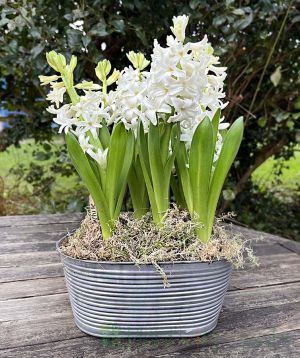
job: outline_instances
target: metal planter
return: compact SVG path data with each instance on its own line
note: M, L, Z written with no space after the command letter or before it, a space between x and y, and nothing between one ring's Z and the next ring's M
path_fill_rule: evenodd
M231 266L226 260L210 262L188 262L164 263L160 264L167 276L171 287L164 287L162 277L150 263L137 266L132 263L124 263L102 262L74 259L63 254L59 247L62 240L57 243L57 249L61 258L73 313L76 324L80 330L91 335L101 337L189 337L202 335L211 331L215 328L229 282L231 271Z

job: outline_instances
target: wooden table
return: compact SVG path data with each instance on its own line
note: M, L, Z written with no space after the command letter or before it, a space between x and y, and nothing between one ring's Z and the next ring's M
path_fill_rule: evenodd
M182 339L99 339L88 336L77 329L73 320L63 275L62 266L55 251L55 242L66 233L79 225L82 214L67 214L63 215L50 215L7 217L0 217L1 244L0 249L0 356L5 358L28 357L150 357L244 357L300 357L300 244L278 237L235 226L233 230L242 232L246 237L252 238L263 237L261 241L253 244L260 263L260 268L249 268L234 272L230 289L226 297L217 328L209 335L196 338Z

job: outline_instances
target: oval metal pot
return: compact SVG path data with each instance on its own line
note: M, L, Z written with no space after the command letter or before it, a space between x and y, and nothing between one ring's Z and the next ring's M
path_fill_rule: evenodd
M162 277L151 263L138 266L131 262L117 263L75 259L62 253L59 246L64 238L57 243L57 248L64 268L64 272L75 322L79 329L88 334L100 337L189 337L202 335L211 331L215 328L229 282L231 273L231 265L225 260L209 262L189 262L163 263L159 264L167 275L170 287L164 287Z

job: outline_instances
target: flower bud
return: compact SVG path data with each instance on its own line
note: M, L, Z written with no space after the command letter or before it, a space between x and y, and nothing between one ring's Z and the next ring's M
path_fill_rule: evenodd
M70 65L66 65L64 69L62 75L63 73L63 78L65 83L67 87L72 87L73 85L73 71Z
M111 70L111 65L110 61L105 59L105 60L99 62L95 70L96 74L96 75L102 82L105 81L107 76Z
M49 84L52 82L58 81L57 80L61 77L56 75L49 76L45 76L42 75L38 76L42 86Z
M73 72L76 67L77 65L77 57L73 55L72 55L70 63L70 68Z
M65 87L64 83L62 82L51 82L50 84L53 89L59 89Z
M130 51L127 55L127 57L132 64L135 69L139 69L141 71L146 67L149 65L150 61L146 60L145 56L141 53L135 53L134 51Z
M119 71L115 69L114 70L110 77L108 77L107 82L107 86L109 86L118 80L118 79L120 75L120 71Z
M92 81L83 81L83 82L76 85L74 87L78 89L87 90L100 90L101 88L101 86L93 83Z
M66 59L62 54L58 54L57 59L57 66L59 70L59 72L63 72L63 71L66 66Z
M178 40L182 42L184 41L185 37L185 33L186 27L188 23L189 19L189 17L185 15L180 16L174 17L172 18L174 27L170 27L171 30L177 39Z
M64 70L66 65L66 61L65 57L61 54L59 54L54 51L50 51L49 53L46 53L46 57L49 65L56 71L62 73Z

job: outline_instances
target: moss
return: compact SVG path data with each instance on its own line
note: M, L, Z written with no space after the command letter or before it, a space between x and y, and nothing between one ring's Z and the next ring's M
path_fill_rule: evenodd
M133 262L137 264L152 263L160 271L159 262L191 261L207 261L227 259L236 268L243 267L246 260L250 260L253 264L257 264L248 240L243 239L240 235L233 234L226 230L223 224L224 217L218 219L215 223L211 240L206 244L201 243L195 233L198 226L190 218L187 212L174 207L166 213L164 224L160 229L153 223L150 213L139 219L135 219L132 213L122 213L118 221L113 236L108 240L102 240L99 222L89 212L82 222L80 228L70 235L63 241L61 249L63 253L72 257L87 260L122 262Z

